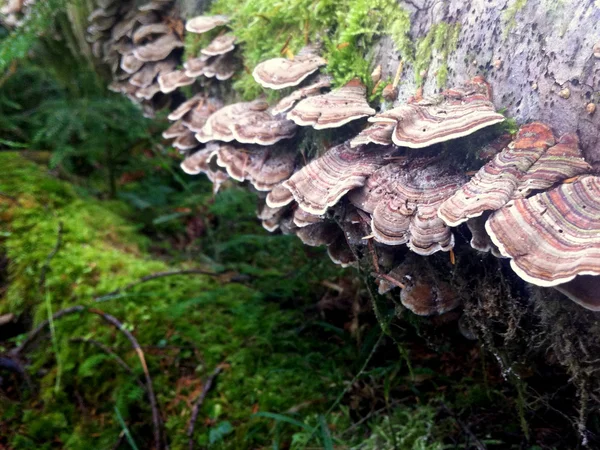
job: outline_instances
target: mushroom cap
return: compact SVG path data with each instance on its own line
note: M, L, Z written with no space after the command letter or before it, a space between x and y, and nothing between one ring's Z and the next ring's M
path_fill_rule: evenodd
M175 121L181 119L187 113L194 108L201 102L206 98L203 94L197 94L180 104L177 108L170 113L167 118L171 121Z
M195 78L188 77L183 70L176 70L166 73L159 75L158 79L158 83L160 87L160 91L166 94L174 91L179 87L191 85L195 82Z
M159 83L155 83L143 88L136 88L135 97L141 99L148 100L152 99L155 95L161 91ZM129 85L132 86L134 85Z
M486 230L502 255L511 258L511 267L524 280L540 286L554 286L571 281L578 275L600 275L600 177L589 175L578 177L574 182L562 184L555 188L526 199L516 199L492 214L486 223Z
M259 209L257 216L258 219L261 220L263 228L268 231L272 232L276 231L279 227L280 222L283 216L287 212L287 208L273 208L269 207L266 203L263 203Z
M318 223L310 224L295 231L295 233L305 245L316 247L316 246L331 245L341 234L341 229L334 223L320 222Z
M323 215L329 207L334 206L347 193L354 188L361 187L372 173L387 162L385 158L397 150L391 147L386 149L369 150L362 147L352 149L347 141L331 148L322 156L310 162L283 184L292 194L299 206L307 212L316 215Z
M269 193L266 198L266 203L269 207L274 208L279 208L288 205L293 202L294 198L291 192L280 183L274 187Z
M579 275L569 282L555 286L554 288L566 296L571 300L588 309L594 311L600 311L600 295L597 294L600 292L600 276Z
M216 56L225 54L230 52L234 50L235 46L235 41L238 39L232 34L229 33L218 36L210 42L208 46L200 51L203 55L210 56Z
M175 138L187 132L188 130L182 122L181 120L175 122L161 134L164 139L170 139Z
M366 87L358 80L352 80L344 86L328 93L303 99L287 114L287 118L294 121L297 125L304 126L311 126L315 129L337 128L357 119L375 114L376 111L369 106L366 100Z
M322 216L319 216L308 213L301 208L295 208L293 215L293 221L295 225L299 228L306 227L310 225L322 222L323 220Z
M340 233L336 239L332 243L328 245L327 250L328 255L333 262L338 265L344 268L357 265L357 261L355 256L353 252L345 238L343 233Z
M183 151L188 150L194 149L194 148L198 147L198 143L195 137L193 132L187 131L183 133L176 138L172 145L176 148Z
M362 131L351 141L351 146L354 147L371 143L381 145L389 145L393 144L392 136L395 128L395 123L381 122L379 123L375 123Z
M147 39L155 35L164 35L168 34L172 31L170 27L167 23L161 22L156 23L152 23L141 26L134 31L132 38L133 43L137 46Z
M433 283L428 280L418 278L413 282L409 283L401 292L400 296L400 300L403 305L417 315L424 316L440 315L450 311L458 307L461 303L460 298L452 288L447 283L437 280Z
M170 72L174 70L177 64L175 60L171 58L167 58L166 60L155 62L145 63L144 65L137 73L133 74L129 80L132 85L142 88L150 86L154 81L157 76L163 73Z
M328 62L316 54L310 54L299 55L292 60L284 58L275 58L264 61L258 64L253 71L253 76L257 83L266 88L277 90L295 86L299 84Z
M198 16L191 19L186 22L186 31L193 33L200 34L204 33L213 29L219 26L226 25L229 21L229 17L224 15L214 15L210 16Z
M197 77L203 75L205 67L208 63L208 58L202 57L198 57L200 58L195 58L187 60L183 65L186 73L189 77Z
M472 101L463 103L456 103L443 102L439 104L421 103L405 104L387 111L369 119L370 122L379 123L390 123L395 125L392 137L394 145L412 148L421 148L469 135L485 127L504 121L504 116L495 112L493 104L488 101Z
M348 199L356 206L372 214L371 229L376 241L389 245L398 245L406 243L411 250L420 255L430 255L440 250L448 252L454 245L454 238L452 232L437 215L438 206L450 196L464 183L465 179L462 175L450 173L441 165L431 165L422 169L410 169L403 164L391 163L375 171L362 188L350 194Z
M191 131L195 133L199 132L206 123L209 117L216 111L224 105L221 100L214 98L203 98L201 102L183 116L182 119L183 124Z
M292 109L297 102L305 98L314 96L320 94L322 89L327 88L331 86L331 78L327 76L319 76L312 84L298 89L291 94L282 99L273 107L272 112L275 115L282 114L287 112Z
M295 164L295 152L282 147L274 147L251 149L251 150L239 148L229 145L221 144L217 152L217 163L220 167L224 167L229 175L236 180L242 182L248 180L258 191L270 191L277 185L290 177L293 172Z
M120 64L120 68L124 71L129 74L133 74L137 72L144 66L144 62L139 60L131 52L130 54L124 55L121 59Z
M579 147L579 141L576 135L571 133L567 133L560 137L555 145L551 147L544 153L540 157L527 171L520 180L515 195L525 197L535 191L545 190L551 187L558 182L582 174L591 172L592 168L584 159L581 151Z
M208 78L215 78L220 81L224 81L232 77L235 73L237 66L236 62L231 53L227 53L208 60L202 69L202 74ZM191 69L187 71L191 73Z
M182 48L184 44L175 33L169 33L161 36L155 40L139 47L135 48L133 51L134 56L139 60L145 62L150 62L163 60L168 57L171 52L177 48Z
M564 134L555 145L551 130L541 123L532 123L521 127L515 140L502 152L486 165L459 191L441 206L439 213L441 218L450 226L456 226L470 218L478 217L485 211L495 211L504 205L512 198L526 197L535 191L547 189L561 181L590 171L591 167L583 159L576 136L572 134Z
M181 166L182 170L186 173L190 175L194 175L202 173L206 173L211 170L209 164L211 159L215 156L213 148L205 148L197 151L189 155L182 161Z
M227 105L210 116L205 125L196 137L201 142L207 142L213 140L228 142L235 140L241 143L265 145L271 145L283 139L291 138L295 133L296 129L294 124L286 119L276 118L266 111L268 104L260 99L252 102L244 102Z

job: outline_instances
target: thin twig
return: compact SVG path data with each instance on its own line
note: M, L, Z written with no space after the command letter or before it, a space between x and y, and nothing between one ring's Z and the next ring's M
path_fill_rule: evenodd
M26 339L19 346L10 351L11 356L18 356L26 350L44 330L49 324L49 320L47 320L42 322L39 326L29 333ZM67 315L84 311L85 307L80 305L76 305L59 311L55 313L52 317L53 320L56 320L62 317Z
M474 446L479 450L486 450L486 447L469 428L466 424L465 424L455 415L451 409L447 407L445 403L441 402L440 401L442 409L448 413L455 421L458 424L465 434L467 434L473 441Z
M117 354L109 347L102 343L96 340L77 337L78 338L71 338L69 342L78 342L83 343L90 344L97 347L110 356L114 359L116 363L120 366L127 372L134 377L136 381L144 391L147 391L147 387L137 376L131 367Z
M50 263L55 256L58 252L62 244L63 226L63 221L58 221L57 237L56 242L54 247L47 257L42 267L40 272L40 276L38 286L40 290L42 289L45 284L47 271L49 270Z
M153 389L152 380L148 369L143 351L137 340L123 325L120 321L113 316L96 308L89 308L89 312L96 314L115 327L124 334L131 343L139 358L143 369L146 380L147 392L150 401L154 430L155 447L157 450L161 448L160 429L160 418L156 398Z
M142 277L137 281L130 283L123 287L103 295L94 298L96 302L107 300L140 284L157 279L171 276L197 274L211 276L217 276L221 275L220 273L210 272L199 269L184 269L186 270L181 270L165 272L160 272Z
M213 372L207 379L204 384L201 392L194 404L192 411L190 420L188 426L187 434L189 438L189 449L193 450L194 446L193 436L195 424L201 407L208 393L212 387L216 378L222 370L222 366L218 366Z

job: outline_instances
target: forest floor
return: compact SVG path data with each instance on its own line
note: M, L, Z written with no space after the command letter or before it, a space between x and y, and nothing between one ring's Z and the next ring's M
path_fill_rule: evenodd
M174 201L173 192L150 177L123 181L120 200L99 200L89 185L61 181L43 164L33 162L16 152L0 152L0 317L7 319L0 326L0 449L68 449L154 448L156 439L171 448L272 449L344 448L369 449L512 449L560 448L560 417L536 414L545 406L536 403L519 383L506 381L492 356L459 333L455 322L432 321L399 312L391 304L380 311L383 331L371 309L369 285L355 269L338 270L321 249L303 246L294 236L268 235L255 219L255 197L244 189L228 187L213 197L207 182L182 180L185 201ZM39 334L30 332L42 323Z

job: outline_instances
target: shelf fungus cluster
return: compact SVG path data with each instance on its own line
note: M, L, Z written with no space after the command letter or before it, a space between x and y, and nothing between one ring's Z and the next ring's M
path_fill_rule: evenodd
M24 24L25 20L31 13L33 7L38 0L5 0L0 3L0 21L6 28L17 28Z
M114 80L109 87L112 91L124 94L133 102L141 105L146 116L154 117L155 111L170 106L171 97L164 95L184 85L176 70L184 46L182 37L183 25L175 15L173 0L154 0L136 9L134 2L114 0L99 0L99 7L90 14L87 38L91 45L94 56L109 65Z
M229 19L224 16L202 16L191 19L180 29L190 33L214 33L212 42L184 64L184 70L175 70L182 36L161 5L169 3L155 1L133 13L123 13L121 6L105 6L120 19L106 38L109 61L118 58L117 83L134 83L135 89L154 89L164 95L204 77L204 82L191 87L196 94L175 107L168 117L173 123L163 134L185 155L181 167L188 174L205 173L217 188L228 179L246 183L259 194L260 204L258 216L266 230L296 235L308 246L326 246L332 261L347 266L370 261L382 293L400 287L400 301L417 315L443 314L459 306L462 297L450 278L428 269L432 261L440 264L439 252L450 253L444 264L455 264L454 245L468 246L462 239L471 232L471 247L508 259L516 274L529 283L554 287L586 308L600 311L600 181L582 155L577 137L571 133L558 137L543 123L525 124L513 137L496 130L488 135L479 131L505 120L493 107L490 85L480 76L430 99L420 96L378 113L368 102L366 88L358 79L334 88L331 78L319 72L327 64L317 46L307 46L292 58L275 58L259 63L251 75L265 89L286 90L280 101L272 105L263 99L225 104L214 96L216 83L228 79L242 66L236 63L236 37L228 29ZM332 143L307 161L300 147L310 137L304 126L316 130L340 128L339 132L327 134ZM358 135L352 132L361 122L365 125Z

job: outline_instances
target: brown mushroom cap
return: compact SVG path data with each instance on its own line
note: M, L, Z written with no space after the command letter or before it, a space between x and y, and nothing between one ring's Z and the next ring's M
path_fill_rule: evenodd
M206 98L203 94L196 94L191 98L182 103L174 110L169 114L167 118L171 121L175 121L180 119L187 113L194 108Z
M144 62L139 60L131 52L130 54L124 55L121 59L120 64L120 68L124 71L129 74L133 74L137 72L144 66Z
M178 36L172 33L161 36L157 39L142 46L135 48L133 51L134 56L139 60L145 62L150 62L163 60L168 57L171 52L177 48L183 47L184 43L180 40Z
M570 281L578 275L600 275L600 177L586 175L580 177L572 183L562 184L551 190L526 199L516 199L491 215L486 224L486 230L502 255L511 258L511 267L524 280L540 286L554 286Z
M372 214L371 228L374 238L379 242L389 245L407 244L416 254L429 255L441 250L448 251L454 246L454 238L451 231L437 215L437 210L442 202L454 193L465 181L464 176L449 172L441 165L433 165L417 170L408 168L405 164L391 163L375 171L362 188L350 194L349 200L358 207Z
M337 128L350 122L357 119L375 114L375 110L370 107L366 100L366 87L358 80L352 80L344 86L328 93L307 98L301 101L287 114L287 118L293 121L300 126L312 126L316 129Z
M300 207L311 214L320 215L324 214L328 208L336 204L346 193L355 188L362 186L368 177L377 169L387 163L386 158L397 150L393 148L370 150L361 147L352 149L347 141L328 150L324 155L314 160L293 175L283 186L289 190Z
M220 81L224 81L232 77L235 73L237 66L235 59L230 52L208 60L202 69L202 74L208 78L215 78ZM189 68L186 72L193 72Z
M166 139L170 139L175 138L187 132L188 131L187 127L183 124L181 120L179 120L174 123L162 133L163 138Z
M235 140L241 143L265 145L271 145L281 140L292 137L295 133L295 125L291 122L284 119L276 118L266 111L268 104L260 99L252 102L244 102L228 105L215 112L207 121L205 125L196 137L201 142L207 142L213 140L228 142Z
M322 222L323 220L322 216L313 215L305 211L301 208L295 208L293 215L293 222L298 228L302 228L310 225Z
M292 194L288 189L283 186L283 182L274 187L269 193L266 198L266 203L269 207L274 208L279 208L288 205L293 202L294 198Z
M213 39L209 45L201 50L201 54L208 56L216 56L225 54L230 52L234 50L235 46L235 41L238 39L232 34L223 34Z
M485 211L494 211L505 205L510 199L529 195L535 190L547 189L562 180L590 171L590 167L582 158L577 139L574 135L568 134L561 137L556 145L551 130L545 125L538 123L532 123L521 127L515 140L502 152L486 165L459 191L442 205L439 212L440 217L450 226L456 226L470 218L478 217Z
M566 296L571 300L588 309L594 311L600 311L600 276L579 275L569 282L555 286L554 288Z
M282 217L287 212L287 208L273 208L269 207L265 202L260 208L257 217L261 222L264 229L270 232L274 232L279 228Z
M381 123L376 123L368 127L359 133L351 142L351 146L354 147L371 143L382 145L389 145L393 144L392 136L396 125L394 123L380 122Z
M222 15L213 15L211 16L198 16L191 19L186 22L186 30L192 33L201 34L211 30L219 26L226 25L229 21L229 17Z
M133 74L129 80L132 85L142 88L150 86L158 75L173 71L177 64L175 60L176 59L168 58L165 60L156 62L146 63L144 65L137 73Z
M327 76L319 76L313 83L305 87L297 89L296 91L280 100L272 109L272 113L276 115L285 113L292 109L297 102L305 98L314 96L320 94L322 89L327 88L331 86L331 78Z
M144 88L134 88L137 89L134 96L140 99L149 100L153 98L153 97L161 91L160 86L158 83L154 83Z
M296 230L295 234L299 237L304 244L313 247L333 244L341 235L341 230L335 223L319 222L320 223L315 223Z
M277 185L290 177L293 172L295 164L295 152L282 147L274 147L250 149L237 148L231 145L221 144L217 153L217 164L225 168L228 174L234 179L241 182L248 180L258 191L270 191Z
M322 66L326 64L326 60L315 54L308 53L296 56L293 60L283 58L275 58L264 61L258 64L253 71L253 76L257 83L266 88L278 90L298 85Z
M208 119L212 114L223 106L223 104L221 100L214 98L204 98L201 102L183 116L182 119L183 124L192 132L197 133L202 129Z
M328 245L327 250L328 255L333 262L338 265L344 268L352 266L356 266L357 262L356 258L353 252L343 234L344 233L340 233L336 239L332 243Z
M400 296L401 303L415 314L422 316L431 316L444 314L460 306L461 302L460 297L452 287L446 282L437 278L434 272L431 272L426 264L409 257L387 274L387 279L382 277L379 281L379 293L383 294L404 284Z
M137 28L133 34L132 41L136 46L140 44L145 40L155 35L165 35L170 33L171 29L167 23L161 22L156 23L152 23L140 26L141 27Z
M166 73L159 75L158 79L158 83L160 87L160 91L166 94L174 91L179 87L191 85L195 82L195 78L188 77L183 70L176 70Z
M215 148L209 145L205 148L198 151L186 157L181 164L182 169L186 174L194 175L202 173L206 174L208 178L213 184L213 192L216 193L219 189L222 183L226 181L229 178L225 172L215 169L212 163L215 158Z
M504 121L504 116L495 112L493 104L487 101L473 102L458 104L445 102L433 105L425 102L410 104L405 104L387 111L369 119L370 122L395 124L394 131L392 135L392 140L395 145L412 148L421 148L469 135L485 127Z
M173 143L173 147L178 149L182 151L194 149L194 148L198 147L198 143L195 137L193 132L187 131L177 137Z

